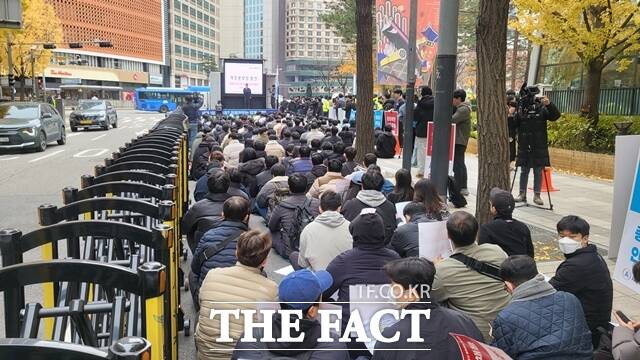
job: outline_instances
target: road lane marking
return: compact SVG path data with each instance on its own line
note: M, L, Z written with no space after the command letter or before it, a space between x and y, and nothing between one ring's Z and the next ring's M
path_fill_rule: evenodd
M67 138L77 136L82 134L80 133L74 133L66 135Z
M0 161L7 161L16 159L20 158L18 156L8 157L4 156L0 156Z
M56 155L65 151L66 150L58 150L48 154L31 160L28 162L31 163L36 162L42 160Z
M95 157L100 156L108 152L110 150L102 148L98 149L99 148L94 148L92 149L87 149L79 152L72 156L75 158L80 158Z
M109 134L106 133L101 135L100 135L91 139L91 141L95 141L100 139L106 136L107 135Z

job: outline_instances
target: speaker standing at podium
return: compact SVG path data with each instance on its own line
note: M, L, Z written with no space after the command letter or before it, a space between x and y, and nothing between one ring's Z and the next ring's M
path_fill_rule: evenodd
M249 88L248 84L245 84L245 88L243 89L244 101L244 108L246 109L250 109L251 107L251 97L252 93L250 88Z

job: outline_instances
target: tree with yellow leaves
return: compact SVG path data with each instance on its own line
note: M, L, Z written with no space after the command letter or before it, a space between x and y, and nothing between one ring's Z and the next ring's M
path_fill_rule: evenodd
M510 25L535 43L556 48L561 47L572 49L581 60L587 71L583 99L582 112L589 120L590 129L595 129L599 120L598 106L602 73L603 69L617 59L618 70L623 70L631 63L624 55L640 51L640 2L636 0L591 0L569 1L547 0L514 0L517 10L517 17ZM589 147L592 132L588 131L585 137L585 143Z
M62 27L53 7L42 0L22 0L23 18L23 28L18 30L0 30L0 43L6 46L2 47L3 58L8 58L6 45L12 44L13 73L21 85L20 99L24 100L25 78L31 78L35 80L35 75L42 73L50 61L51 51L43 50L41 46L33 44L62 42L63 38ZM8 60L0 62L0 69L2 73L7 74ZM33 54L35 74L31 74L31 58Z

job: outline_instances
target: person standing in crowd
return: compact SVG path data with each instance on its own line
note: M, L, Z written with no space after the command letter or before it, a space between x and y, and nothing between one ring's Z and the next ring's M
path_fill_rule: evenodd
M358 192L355 198L345 202L341 211L347 220L352 221L361 214L362 210L366 208L373 208L377 214L379 214L383 220L384 228L383 234L384 238L384 243L388 244L397 226L395 206L382 194L381 190L385 179L379 171L369 170L362 176L362 190Z
M342 168L342 164L338 159L328 160L327 173L320 177L316 178L307 194L308 197L315 198L320 198L321 194L325 192L330 190L335 192L337 183L341 182L345 180L341 173Z
M390 159L394 158L395 154L396 142L396 138L393 134L391 125L384 125L384 131L377 137L375 145L375 152L377 157L384 159Z
M463 89L454 90L453 97L453 104L455 111L452 118L452 122L456 124L456 138L454 150L454 154L453 169L455 182L463 196L469 196L467 181L467 170L465 162L465 154L471 130L471 107L470 103L466 102L466 93Z
M403 213L405 224L398 227L394 233L391 239L390 247L396 251L402 258L419 256L419 223L433 222L434 220L426 216L426 209L423 203L417 202L410 202L403 208Z
M619 325L614 328L612 336L612 352L614 360L625 360L640 359L640 321L625 321L614 311L614 315ZM632 273L636 283L640 283L640 262L636 262L632 269Z
M200 305L199 320L195 328L195 337L198 359L206 359L221 360L229 358L230 352L242 335L244 327L244 317L229 317L229 335L234 342L221 342L217 341L221 336L221 328L220 317L210 317L211 310L233 310L240 309L255 310L259 302L276 302L278 298L278 287L275 282L265 277L262 273L262 269L265 265L271 248L271 238L266 234L253 230L242 234L237 241L236 250L237 263L233 267L216 268L209 271L202 284L199 295Z
M352 95L348 95L346 98L345 107L345 120L350 121L354 110L356 110L354 97Z
M187 242L192 252L195 250L203 234L208 230L218 225L222 222L223 206L224 202L232 196L228 192L230 184L230 177L224 170L217 170L208 176L207 185L209 191L205 198L192 205L183 217L181 229L183 234L187 236Z
M238 134L233 132L229 134L230 143L224 148L223 153L225 157L226 163L230 167L237 167L239 164L239 156L240 152L244 149L244 145L238 141Z
M510 166L513 171L515 168L515 163L517 152L517 127L515 123L515 116L517 112L517 103L515 98L508 100L508 116L507 121L509 137Z
M189 125L188 130L188 146L190 149L192 145L198 131L198 126L199 116L198 111L203 105L203 98L196 95L190 96L186 96L184 104L182 106L182 110L185 116L187 116Z
M336 119L339 119L339 111L340 109L344 110L346 105L344 94L340 93L336 99L335 100L334 106L335 116Z
M250 207L249 203L246 199L239 197L231 197L223 203L222 220L218 225L205 232L199 241L193 254L191 265L191 272L189 276L189 286L194 301L194 305L198 305L198 294L202 282L210 270L216 268L229 267L235 265L237 260L236 255L237 240L241 234L248 230L248 224L250 213Z
M507 257L506 253L496 245L490 244L479 245L475 243L478 230L478 223L472 215L461 210L452 214L447 221L447 231L453 247L453 256L436 263L436 274L431 293L432 301L445 304L449 308L463 312L471 318L482 333L485 341L489 342L491 338L489 325L496 317L499 312L507 306L510 300L510 294L505 291L504 284L499 275L499 267ZM474 269L467 265L473 262L479 262L484 263L482 272ZM494 269L490 272L485 269Z
M529 228L523 223L517 220L513 219L512 214L515 207L515 202L511 193L507 191L497 188L493 188L490 193L491 213L494 217L492 221L480 227L478 238L478 244L482 244L486 243L498 245L510 256L515 255L526 255L532 258L534 257L534 249Z
M450 215L446 204L439 195L435 184L429 179L421 179L415 184L413 201L421 203L425 206L426 211L425 216L433 221L444 221L448 219Z
M412 177L410 171L406 169L399 169L395 175L395 185L394 189L391 193L387 195L387 199L392 203L395 204L403 202L412 201L414 197L414 189L412 185Z
M526 202L527 197L526 192L530 170L533 169L534 177L534 203L541 206L545 204L540 197L542 181L542 173L545 167L550 166L550 162L548 146L547 121L555 121L560 118L561 114L555 105L545 96L540 102L534 101L533 106L534 114L530 114L528 109L520 109L514 116L514 120L518 135L518 152L516 166L521 168L521 172L519 188L519 195L516 199L516 202Z
M307 178L302 174L297 173L289 176L288 181L290 195L276 206L269 220L268 226L272 236L274 250L285 259L289 259L291 251L298 250L296 246L299 241L300 233L295 234L293 233L296 229L301 231L296 214L303 211L307 212L314 217L318 215L320 205L318 199L311 199L306 196L307 186ZM291 238L296 236L299 238Z
M325 270L331 261L340 254L352 248L353 244L352 236L349 230L350 221L349 223L340 212L340 208L342 204L340 195L330 190L322 193L320 197L320 213L313 221L304 228L300 236L300 251L292 253L290 258L294 268L308 268L313 271Z
M611 316L613 297L613 286L609 270L605 261L598 253L595 245L589 243L589 236L590 226L585 220L577 216L570 215L563 218L557 224L558 235L562 238L558 241L560 250L567 259L559 265L554 276L549 282L556 290L572 293L579 299L585 314L586 320L592 335L592 341L594 348L598 347L601 335L599 327L607 329Z
M428 123L433 121L434 107L434 99L431 88L427 86L421 87L421 98L418 102L415 111L414 118L415 126L414 124L415 132L415 147L417 156L418 168L418 172L417 177L420 178L424 177L426 158L426 145L427 129Z
M493 345L501 349L514 359L576 359L589 360L593 359L593 350L591 342L591 334L587 326L582 308L577 298L572 294L554 289L539 272L533 258L525 255L511 256L502 263L500 273L505 283L507 291L512 294L511 302L497 316L492 325Z
M319 339L324 332L319 321L319 304L322 299L322 294L333 282L331 275L325 271L312 272L306 269L293 272L284 277L279 286L278 295L281 309L288 310L301 311L302 315L301 319L289 313L275 313L269 333L274 339L281 339L277 342L246 341L238 341L230 359L234 360L291 359L308 360L351 360L345 343L339 341L340 334L329 329L330 341L320 342ZM255 327L252 333L254 339L264 339L266 331L260 327ZM292 339L300 338L300 341L291 341L281 332L286 329L285 324L295 324L295 327L288 336ZM284 316L290 317L285 321Z
M243 89L244 107L246 109L251 109L252 91L249 87L249 85L247 84L245 84L245 88Z
M482 335L471 319L462 313L446 308L431 301L428 293L422 293L420 289L426 289L432 286L436 270L433 263L426 259L417 257L389 261L384 267L384 271L391 281L391 287L395 301L402 308L406 310L430 310L429 319L421 315L418 326L419 336L424 342L410 341L415 325L411 317L407 316L383 330L382 334L385 338L390 338L399 333L399 340L391 342L376 342L372 360L440 359L460 359L460 349L453 338L449 334L454 333L466 336L478 341L483 342ZM403 349L416 349L407 351Z

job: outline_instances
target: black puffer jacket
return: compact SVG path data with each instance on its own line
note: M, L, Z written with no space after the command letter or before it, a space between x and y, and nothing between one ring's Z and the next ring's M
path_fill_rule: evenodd
M290 240L286 234L280 230L290 228L294 221L296 207L304 206L305 202L308 204L308 209L315 218L319 213L319 201L316 199L310 199L304 194L296 194L290 196L281 202L273 211L269 220L268 226L272 236L272 244L277 253L288 259L289 255L292 250L290 244Z
M190 248L193 253L200 239L205 232L219 225L222 220L223 204L231 195L227 193L221 194L214 194L208 193L203 200L199 201L190 208L184 216L182 220L182 233L187 235L187 240Z
M393 158L395 154L396 140L395 136L390 132L382 132L376 140L376 149L375 153L378 158L389 159Z
M249 193L249 197L253 198L257 195L258 191L257 181L256 176L260 173L266 169L264 158L258 158L253 160L248 161L239 165L238 169L242 177L242 184Z
M191 167L191 171L190 176L192 180L197 180L203 175L207 172L208 159L210 148L214 144L203 141L199 145L196 149L193 155L193 161Z
M560 118L561 114L554 104L550 104L546 106L536 103L536 114L531 118L525 113L519 111L514 117L514 121L518 134L518 152L516 165L527 167L539 167L550 166L550 161L548 148L547 125L547 121L555 121Z
M419 223L431 222L436 221L423 214L420 214L413 217L413 218L409 223L399 226L394 233L391 239L390 246L393 249L403 258L410 257L415 257L419 256Z
M415 131L417 137L425 138L427 135L427 123L433 121L434 113L434 96L426 95L421 98L418 102L415 111Z
M342 140L343 144L344 142L345 147L352 146L353 146L354 138L354 133L351 131L341 131L338 135Z
M360 190L356 196L356 198L346 201L343 206L341 212L348 221L353 221L361 212L365 208L375 208L377 213L382 217L385 228L385 244L389 243L393 234L397 227L396 212L395 205L388 201L381 192L372 193L372 190Z

